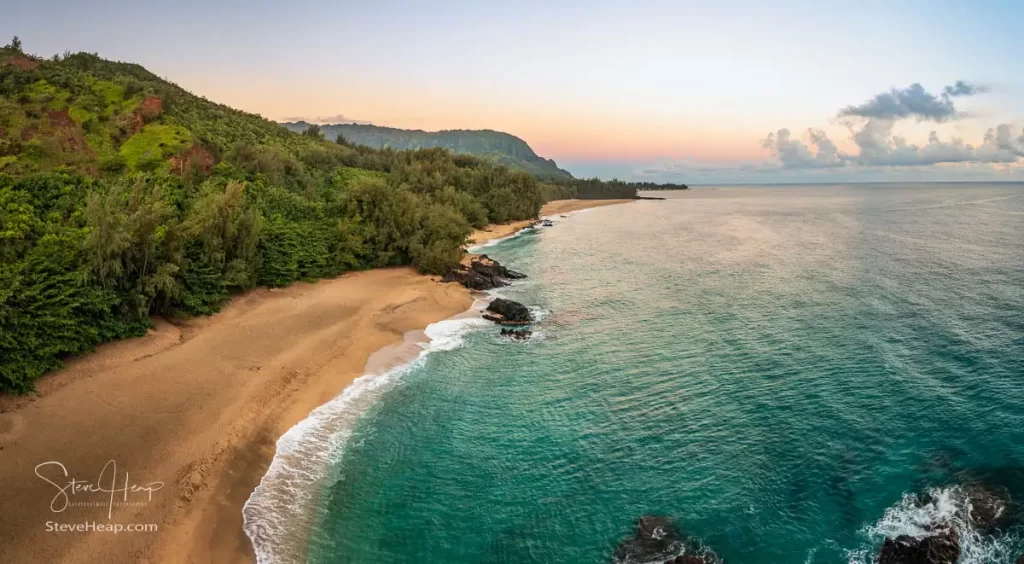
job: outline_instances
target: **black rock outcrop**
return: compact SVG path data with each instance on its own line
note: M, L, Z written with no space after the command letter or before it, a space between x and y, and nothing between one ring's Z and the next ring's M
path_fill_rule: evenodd
M526 278L526 275L506 268L497 261L489 258L486 254L482 254L471 261L471 268L477 272L485 276L505 278L514 280Z
M955 564L961 556L960 534L954 526L966 526L981 532L1001 526L1008 518L1009 494L1005 489L977 482L956 488L949 493L957 507L956 516L949 521L934 523L925 528L925 534L920 536L901 535L897 537L885 539L877 559L878 564ZM930 492L918 496L916 504L921 507L938 504L938 500Z
M952 527L937 527L931 535L920 538L907 535L900 535L894 539L890 538L885 539L878 558L878 564L955 564L959 558L961 553L958 533Z
M457 282L472 290L483 291L509 285L507 281L525 278L524 274L508 269L496 261L489 259L485 254L473 259L468 266L462 265L449 271L441 281L446 282Z
M484 314L484 318L503 325L526 325L532 323L533 319L527 307L517 302L501 298L496 298L487 306L486 311L491 312L490 314Z

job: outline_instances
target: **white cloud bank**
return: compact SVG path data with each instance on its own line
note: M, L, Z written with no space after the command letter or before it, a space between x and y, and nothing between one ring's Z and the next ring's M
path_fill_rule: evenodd
M937 95L929 93L918 83L903 89L893 89L877 95L865 103L840 109L839 118L846 118L858 153L848 154L839 150L823 131L811 129L800 139L795 139L789 129L784 128L768 135L762 142L784 168L824 168L858 166L918 166L951 163L1017 163L1024 155L1024 131L1019 136L1011 125L1005 123L989 129L980 144L972 145L957 137L942 141L936 131L931 131L927 144L919 145L908 142L906 138L893 134L893 127L900 120L913 119L940 123L966 117L954 107L954 98L987 92L986 88L963 81L958 81Z

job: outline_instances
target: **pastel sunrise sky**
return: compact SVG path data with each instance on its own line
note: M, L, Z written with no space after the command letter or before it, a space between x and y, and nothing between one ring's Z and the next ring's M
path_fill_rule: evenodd
M4 3L0 37L21 36L26 50L46 57L66 50L96 52L107 58L135 62L191 91L215 101L281 121L298 118L331 123L353 121L413 129L495 129L522 137L540 154L577 175L697 184L914 180L1024 180L1024 56L1024 2L727 2L248 2L37 2Z

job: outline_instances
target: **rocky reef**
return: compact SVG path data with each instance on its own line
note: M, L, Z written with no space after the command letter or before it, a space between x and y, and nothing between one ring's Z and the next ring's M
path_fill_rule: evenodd
M468 265L462 264L448 272L442 280L444 282L457 282L472 290L482 291L507 286L509 280L526 279L526 275L506 268L497 261L491 259L486 255L481 255L472 259Z
M905 534L885 539L878 556L877 564L955 564L961 556L961 535L991 532L1005 523L1009 514L1009 493L1002 489L978 482L945 490L948 500L956 509L951 512L940 511L941 499L931 492L919 495L913 503L917 507L942 518L923 526L923 534L911 535Z
M637 521L634 534L619 545L613 555L613 563L618 564L650 563L673 564L717 564L721 562L717 555L690 542L671 518L664 516L649 515L640 517Z
M501 325L528 325L534 321L527 307L517 302L501 298L496 298L486 308L487 313L482 317Z
M526 275L507 268L484 254L471 259L468 265L463 263L443 277L442 282L457 282L472 290L482 291L507 286L510 280L526 279ZM504 326L519 326L532 324L533 319L527 307L517 302L497 297L487 306L484 318ZM517 330L503 329L501 335L512 339L521 340L527 339L532 335L532 331L521 329Z

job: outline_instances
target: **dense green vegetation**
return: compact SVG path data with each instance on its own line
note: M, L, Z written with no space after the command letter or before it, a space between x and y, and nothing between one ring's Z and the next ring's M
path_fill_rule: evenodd
M408 130L364 124L334 124L318 125L300 121L283 123L289 130L306 135L336 140L340 144L352 147L390 148L395 149L444 148L456 153L478 156L494 164L505 165L510 169L526 171L545 183L544 187L552 197L547 198L617 199L636 198L638 190L672 190L687 189L686 185L680 184L641 182L605 181L598 178L576 179L568 172L557 167L554 161L540 157L522 139L506 133L488 130L451 130L435 132Z
M607 181L595 177L587 179L576 179L551 181L549 189L553 189L562 197L569 197L583 199L635 199L639 190L684 190L688 188L685 184L659 184L648 182L627 182L615 179Z
M444 273L459 261L465 239L473 227L535 217L545 200L575 197L634 197L636 187L616 181L577 180L568 175L545 182L526 172L496 165L490 160L434 147L409 150L371 147L334 137L314 125L297 134L273 122L198 97L134 64L109 61L85 52L44 59L24 54L18 40L0 49L0 392L28 392L39 375L61 365L61 359L111 339L144 334L154 314L212 314L232 293L258 286L280 286L366 268L411 265L426 273Z
M315 127L328 139L336 139L340 136L350 143L377 148L390 148L398 150L428 148L444 148L456 153L478 156L494 164L506 166L513 170L523 170L542 180L572 179L572 175L557 166L554 161L538 156L526 142L520 138L507 133L490 130L451 130L432 132L409 130L365 124L326 124ZM305 132L310 126L309 122L300 121L283 123L286 128L296 132Z
M68 54L45 60L25 55L17 43L0 49L0 391L27 392L41 373L60 365L61 357L86 351L105 340L144 333L153 314L204 314L212 312L232 293L260 285L277 286L372 267L412 265L424 272L442 273L459 261L462 244L474 226L535 217L545 199L571 196L571 187L540 184L534 176L439 148L403 151L337 143L314 129L298 135L272 122L199 98L133 64L108 61L88 53Z
M648 190L686 190L690 188L685 184L665 183L643 182L632 182L631 185L639 191Z

